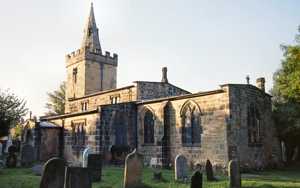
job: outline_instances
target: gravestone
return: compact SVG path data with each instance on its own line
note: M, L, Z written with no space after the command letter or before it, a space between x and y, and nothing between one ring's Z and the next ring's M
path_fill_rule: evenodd
M88 158L87 166L90 171L92 179L92 181L101 181L102 169L102 155L98 154L90 154L89 153Z
M191 181L191 188L202 188L203 177L202 173L198 170L197 171L196 170L192 176Z
M33 173L34 174L38 176L41 176L43 168L43 165L41 164L38 164L34 165L31 169Z
M216 181L216 178L214 177L212 164L211 164L210 160L207 160L206 163L205 169L206 171L207 181Z
M29 166L33 163L34 159L34 149L31 145L27 144L23 146L21 150L21 165L24 166Z
M237 160L231 160L228 165L228 172L230 183L230 188L241 188L241 177L239 163Z
M67 167L66 170L65 175L65 179L64 188L91 188L92 186L91 180L88 168L76 167Z
M6 167L9 168L15 168L17 164L17 157L15 153L9 153L6 159Z
M8 149L9 149L10 146L12 146L12 141L10 137L9 137L6 143L5 153L9 153Z
M2 156L2 143L0 143L0 156Z
M6 167L11 168L12 168L16 167L17 163L17 157L15 153L16 151L16 147L12 145L10 145L7 150L8 150L8 155L6 159Z
M127 156L125 161L124 178L124 183L123 187L126 188L131 188L138 187L142 185L142 180L143 162L143 156L136 151L136 148L134 151Z
M82 156L82 167L87 167L88 161L88 157L91 153L92 154L93 151L92 150L90 147L86 147L88 148L84 149Z
M175 159L175 180L178 181L187 181L188 177L188 170L187 161L186 157L185 157L182 155L177 155Z
M43 168L42 176L40 184L40 188L63 188L64 186L65 172L66 162L62 159L54 157L54 158L49 159L45 164Z

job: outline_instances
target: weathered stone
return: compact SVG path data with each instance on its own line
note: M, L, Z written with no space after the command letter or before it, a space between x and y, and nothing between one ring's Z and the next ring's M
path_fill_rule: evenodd
M91 148L90 147L86 147L88 148L84 149L82 156L82 167L87 167L88 165L88 158L89 154L91 154L93 152Z
M0 143L0 156L2 156L2 143Z
M9 150L9 147L13 145L11 138L9 137L6 143L5 153L9 153L8 148Z
M123 187L126 188L132 188L142 186L142 180L143 162L143 156L136 151L136 148L134 151L127 156L125 161L124 178L124 183Z
M175 159L175 180L178 181L187 181L188 177L188 171L187 160L185 156L181 155L177 155Z
M11 168L15 168L17 164L17 156L13 153L9 153L9 154L6 159L6 167Z
M228 165L228 172L230 183L230 188L241 188L241 177L239 163L237 160L231 160Z
M31 145L27 144L23 146L21 152L21 165L24 166L28 166L32 164L34 160L34 149Z
M102 169L102 155L98 154L89 154L88 157L88 161L87 166L90 171L92 179L92 181L101 181Z
M64 188L91 188L92 185L90 176L88 168L76 167L66 167L66 174Z
M202 188L203 182L202 184L203 180L203 176L202 174L198 169L197 172L196 170L192 176L191 181L191 188Z
M43 165L41 164L37 164L35 165L31 168L31 169L34 174L38 176L41 176L43 169Z
M57 158L52 158L46 162L43 169L42 176L40 184L40 188L62 188L64 187L65 171L66 163L63 159Z
M216 181L216 178L214 177L212 164L211 164L210 160L207 160L206 163L205 169L206 171L207 181Z

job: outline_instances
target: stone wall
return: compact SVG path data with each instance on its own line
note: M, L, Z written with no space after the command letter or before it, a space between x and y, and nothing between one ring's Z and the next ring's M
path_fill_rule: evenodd
M279 159L279 151L280 153L279 143L276 137L271 112L271 97L261 90L254 86L250 85L232 85L222 86L229 90L230 102L230 118L227 125L228 143L228 154L231 159L240 156L241 164L244 168L261 168L269 165L272 163L278 163ZM259 115L260 136L261 140L260 142L254 144L249 141L249 109L250 105L255 106Z
M82 110L82 104L86 102L88 103L86 111L93 110L97 109L98 106L103 105L111 104L112 102L112 98L118 98L118 103L128 102L137 100L136 99L136 87L132 86L126 86L128 87L120 88L115 90L105 91L92 95L91 95L74 100L71 100L67 103L65 111L67 113L81 112Z
M101 150L106 157L107 160L110 160L111 148L113 146L120 146L127 147L132 149L136 148L137 144L136 134L136 107L135 103L119 103L121 104L116 104L101 106L101 119L100 140L100 144Z
M153 82L137 81L137 101L141 100L156 99L165 97L182 95L186 94L190 94L189 92L182 89L173 85L168 83L158 82Z
M62 118L54 120L51 120L51 122L61 126L64 126L64 156L68 162L72 163L74 165L79 165L82 160L82 154L83 150L87 147L90 147L95 153L99 153L100 151L100 117L99 113L95 112L96 113L91 113L70 117ZM72 123L82 123L84 124L85 136L85 144L81 146L77 146L73 145L72 140Z
M164 135L164 106L168 103L170 111L170 142L171 162L173 165L176 155L181 154L187 157L188 163L192 165L199 164L204 164L207 159L210 159L213 164L217 166L222 166L226 165L228 160L226 143L227 145L226 130L226 122L229 112L229 101L228 92L220 91L213 94L199 95L193 95L180 98L171 98L167 101L163 101L147 103L140 103L138 106L138 148L145 156L145 163L149 163L152 157L162 158L161 141ZM181 111L184 106L189 103L198 106L200 110L201 126L202 127L201 142L199 145L191 145L187 146L182 143L182 136L181 132L182 124ZM145 145L143 142L143 112L146 109L150 109L155 115L155 141L153 145Z

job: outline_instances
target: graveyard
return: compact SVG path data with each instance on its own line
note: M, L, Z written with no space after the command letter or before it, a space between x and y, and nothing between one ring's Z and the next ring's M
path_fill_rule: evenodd
M266 171L250 175L249 174L247 178L243 178L242 183L243 187L254 188L295 188L300 187L300 172L295 169L290 169L288 170L282 170ZM33 174L30 168L17 168L15 169L4 169L0 170L0 182L1 188L35 188L39 186L40 180L41 177ZM146 167L143 172L143 180L148 187L159 188L165 188L169 187L180 188L188 188L191 186L188 184L180 183L176 183L174 179L174 172L171 170L162 170L163 178L166 180L163 182L157 182L152 180L152 169ZM103 175L102 177L103 181L95 183L94 182L92 188L118 188L122 187L123 173L123 168L115 167L105 167L103 170ZM204 187L211 188L222 188L227 187L228 183L226 176L220 176L220 180L216 182L207 182L205 177L203 182Z

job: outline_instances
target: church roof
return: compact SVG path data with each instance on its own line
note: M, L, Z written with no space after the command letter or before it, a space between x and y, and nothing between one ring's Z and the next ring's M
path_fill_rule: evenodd
M99 50L101 53L101 47L98 32L98 30L95 19L94 12L93 4L91 2L91 6L89 16L87 20L86 25L84 31L84 35L81 46L83 48L88 48L92 50L92 51Z

